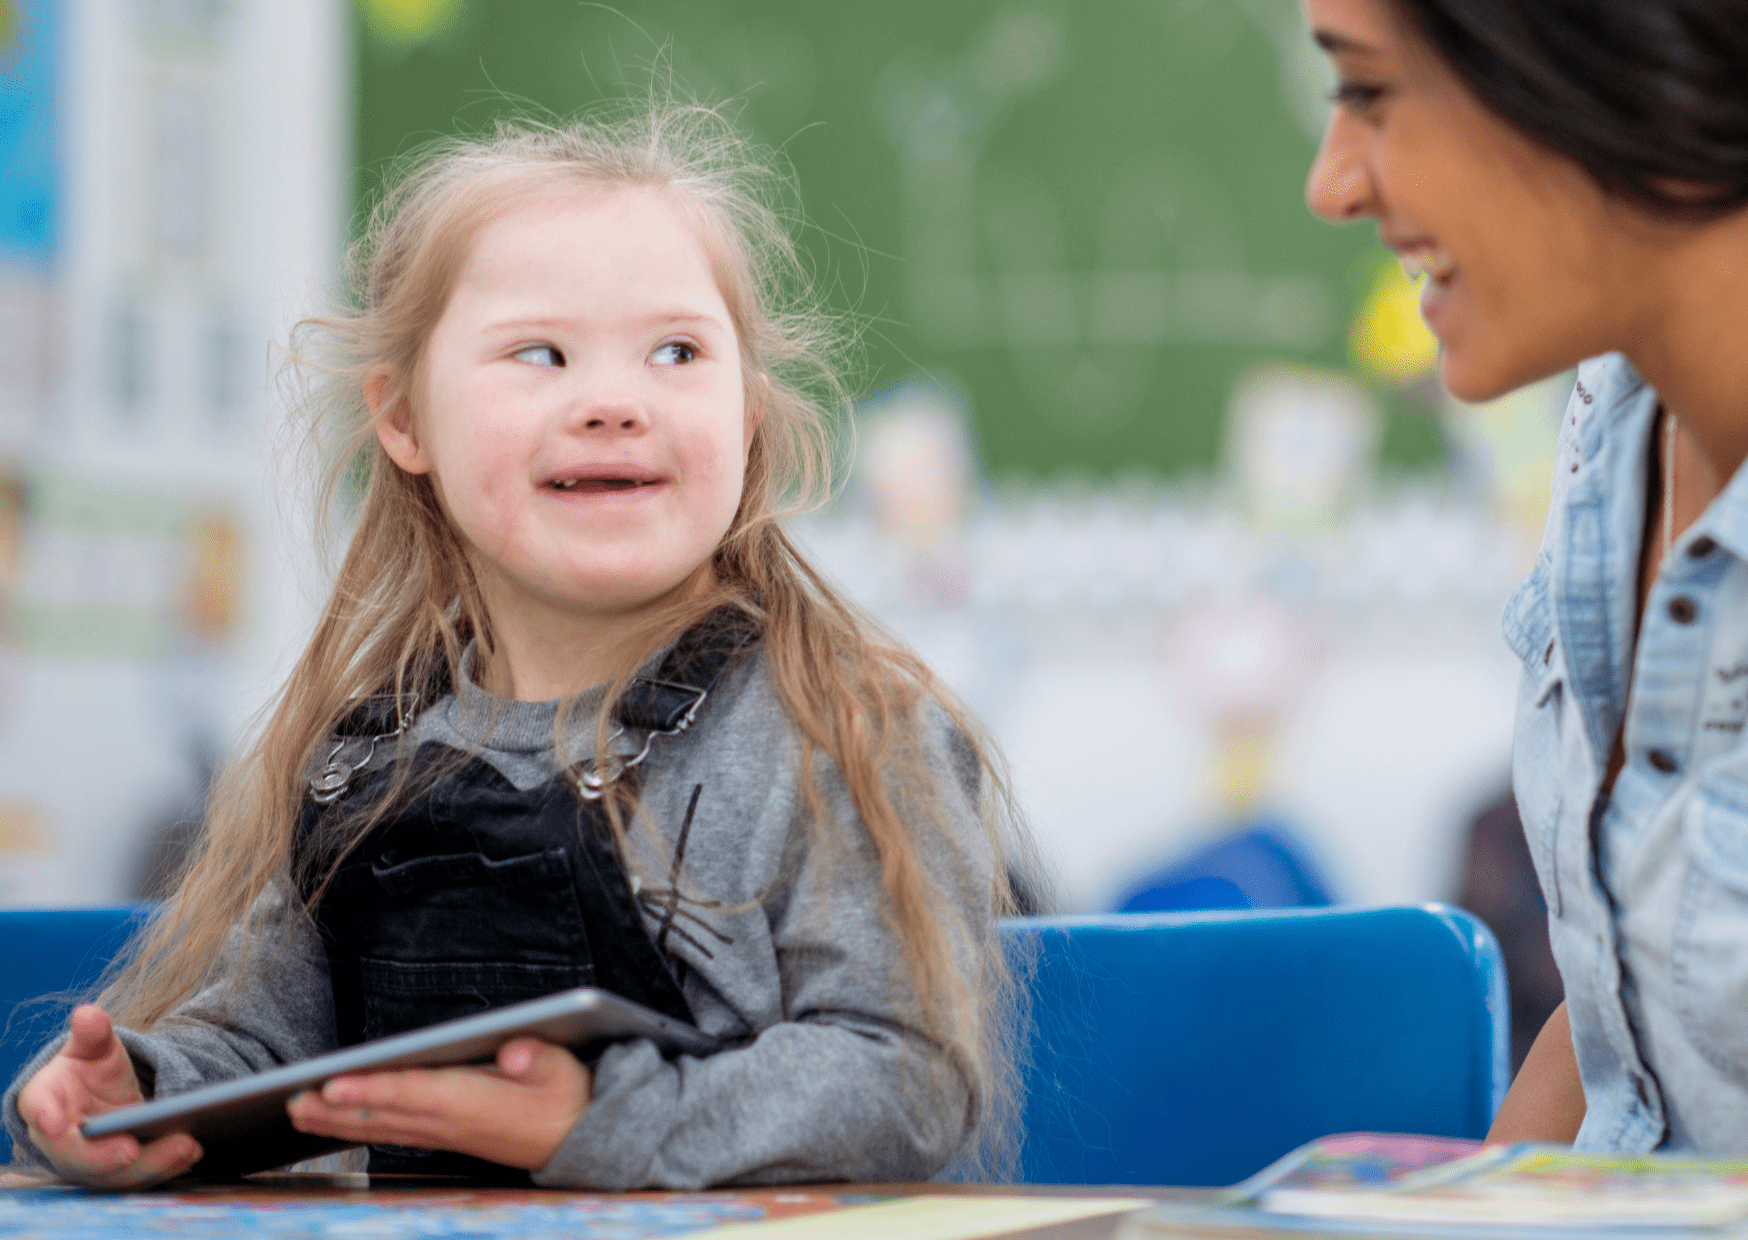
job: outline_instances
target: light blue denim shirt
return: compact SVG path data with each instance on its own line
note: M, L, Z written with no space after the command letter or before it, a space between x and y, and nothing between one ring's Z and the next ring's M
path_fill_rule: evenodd
M1748 743L1748 471L1740 471L1673 549L1651 589L1640 625L1635 597L1658 396L1623 358L1611 355L1585 364L1562 422L1551 511L1537 565L1506 606L1503 632L1523 664L1513 758L1515 791L1549 910L1553 946L1562 976L1588 1111L1576 1144L1586 1150L1748 1152ZM1600 788L1618 736L1624 740L1625 764L1608 796Z

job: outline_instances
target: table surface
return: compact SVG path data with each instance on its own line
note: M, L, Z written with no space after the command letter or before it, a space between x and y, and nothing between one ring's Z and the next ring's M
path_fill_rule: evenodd
M141 1234L143 1227L190 1236L227 1234L256 1220L268 1220L261 1236L304 1234L296 1219L307 1216L312 1235L326 1231L338 1212L355 1213L363 1205L379 1223L387 1223L382 1210L448 1208L501 1214L505 1238L552 1234L531 1222L528 1211L569 1207L583 1212L608 1235L684 1235L664 1213L696 1204L701 1210L720 1209L726 1200L772 1222L843 1208L849 1198L885 1200L918 1196L1173 1199L1207 1196L1211 1190L1134 1186L1082 1186L835 1183L707 1193L580 1193L532 1189L481 1189L452 1181L437 1185L411 1177L369 1177L359 1174L270 1173L224 1184L182 1183L143 1194L62 1196L66 1189L49 1180L0 1172L0 1188L22 1190L16 1193L0 1192L0 1233L13 1234L15 1224L54 1225L96 1236ZM1031 1240L1109 1240L1129 1212L1123 1211L1044 1226L982 1233ZM742 1220L725 1217L714 1223L698 1221L683 1230L729 1225Z

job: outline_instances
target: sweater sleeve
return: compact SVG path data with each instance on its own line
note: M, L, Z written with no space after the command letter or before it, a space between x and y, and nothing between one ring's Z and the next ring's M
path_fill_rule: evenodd
M978 1085L959 1056L928 1035L900 961L900 942L881 912L881 865L836 766L822 759L815 775L845 846L809 845L798 790L781 782L746 848L756 853L759 836L782 835L788 857L775 871L782 876L759 903L769 938L733 949L774 952L781 995L748 1042L708 1057L666 1059L647 1041L611 1047L597 1064L592 1104L535 1182L550 1187L691 1189L720 1184L762 1184L818 1180L917 1181L936 1175L970 1138L984 1104ZM963 913L968 932L953 938L962 967L976 977L972 956L993 941L991 857L976 800L976 774L945 730L929 757L946 812L944 825L912 832L939 899ZM768 757L757 777L770 781Z
M196 994L149 1034L123 1028L117 1030L132 1059L146 1098L170 1096L301 1060L333 1049L336 1036L326 959L316 932L278 885L264 894L255 919L271 968L236 968L240 943L229 943L213 975L226 979ZM32 1144L17 1105L19 1090L66 1042L62 1035L43 1048L18 1074L0 1100L0 1111L19 1160L47 1166L47 1158Z

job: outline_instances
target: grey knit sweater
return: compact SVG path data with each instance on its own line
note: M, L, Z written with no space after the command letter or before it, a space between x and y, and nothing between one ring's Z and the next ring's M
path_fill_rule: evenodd
M704 1031L751 1041L710 1057L665 1059L647 1041L614 1045L598 1062L590 1106L535 1182L552 1188L677 1188L822 1180L919 1180L931 1177L968 1141L985 1100L940 1046L925 1036L897 967L898 943L879 910L880 867L837 767L821 757L814 776L849 848L811 848L789 723L756 651L727 670L687 734L657 738L645 770L642 803L653 829L632 868L665 881L674 839L695 786L701 789L684 859L681 889L706 903L687 906L707 922L667 941L685 964L683 992ZM270 968L234 976L189 1001L160 1033L120 1032L149 1093L166 1096L333 1050L336 1034L326 960L307 918L277 889L264 897L289 944ZM958 944L962 954L986 949L993 940L992 859L978 813L978 771L960 735L935 711L930 719L930 762L952 831L914 833L944 898L967 912L984 941ZM556 773L553 744L557 704L496 700L466 681L417 719L410 742L437 741L479 754L520 789L536 787ZM42 1162L16 1110L17 1090L55 1048L49 1047L15 1079L0 1108L20 1156ZM583 697L566 750L586 753L602 689Z

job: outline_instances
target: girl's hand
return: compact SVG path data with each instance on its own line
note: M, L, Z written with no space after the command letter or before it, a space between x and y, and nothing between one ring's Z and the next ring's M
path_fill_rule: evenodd
M71 1014L71 1037L65 1046L27 1082L18 1095L18 1109L36 1146L50 1159L55 1171L65 1178L84 1185L113 1188L141 1187L187 1172L203 1155L199 1143L186 1134L170 1134L142 1147L136 1138L124 1134L89 1142L80 1134L79 1124L87 1118L144 1100L129 1056L104 1010L94 1005L80 1005Z
M287 1109L295 1128L352 1142L447 1150L534 1172L546 1165L589 1105L592 1095L592 1075L567 1049L531 1038L518 1038L500 1047L495 1066L389 1071L336 1077L317 1091L305 1091L288 1100Z

